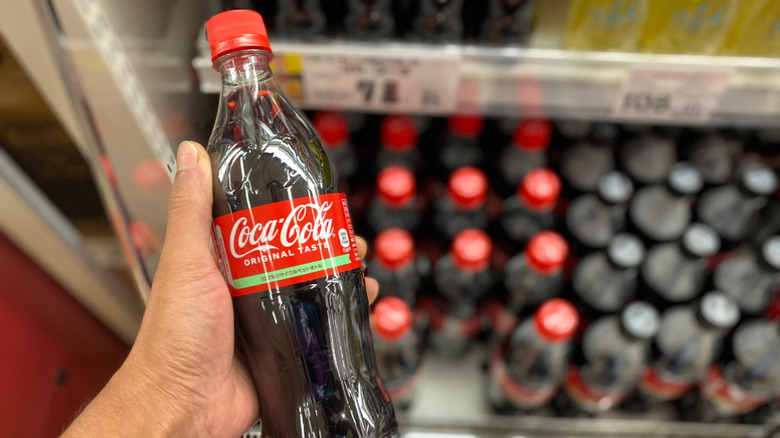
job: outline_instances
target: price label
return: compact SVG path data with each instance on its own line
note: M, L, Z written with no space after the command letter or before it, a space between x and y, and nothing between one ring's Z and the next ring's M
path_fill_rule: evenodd
M307 106L368 110L387 112L448 113L456 110L458 102L457 94L460 77L460 55L455 53L425 54L404 53L399 54L352 50L347 53L303 53L302 80L304 101Z
M708 122L717 106L720 98L725 90L732 71L727 68L711 68L701 69L685 67L645 66L635 66L631 70L628 77L617 95L613 104L611 116L617 120L651 122L670 122L692 124L704 124Z

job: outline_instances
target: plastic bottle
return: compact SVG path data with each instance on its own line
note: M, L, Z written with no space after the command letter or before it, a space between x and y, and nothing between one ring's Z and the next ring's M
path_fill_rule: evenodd
M458 168L465 166L479 166L483 158L483 152L479 141L479 137L483 130L484 126L484 119L480 116L453 116L448 119L447 125L448 129L444 144L441 148L439 156L442 166L446 172L450 172Z
M489 14L482 26L482 35L481 40L487 42L522 45L527 45L534 27L535 0L491 0Z
M391 0L349 0L349 11L345 23L345 27L348 34L353 38L363 40L383 40L391 38L394 34L395 22L390 8L391 4Z
M570 50L619 51L633 52L637 49L647 15L649 0L575 0L570 8L565 37L565 47Z
M386 116L382 121L380 129L380 136L381 146L377 158L377 166L379 170L395 165L405 166L417 174L421 171L422 160L418 146L418 139L419 139L417 127L413 119L407 116Z
M371 202L368 212L368 222L375 233L390 228L401 228L414 233L418 228L421 220L417 202L417 188L415 175L405 167L395 165L386 168L377 174L376 189L376 196Z
M619 148L621 164L625 172L637 183L641 185L662 183L667 177L677 159L676 142L676 130L656 128L645 133L634 136Z
M722 291L737 303L742 313L749 315L756 315L764 313L770 306L774 294L780 284L780 236L773 236L764 242L758 251L748 250L730 259L721 262L715 269L713 276L713 284L716 289Z
M324 36L326 31L326 17L322 9L320 0L285 0L279 2L278 13L276 19L276 30L279 36L292 38L307 39L316 38Z
M641 41L641 48L645 51L660 53L682 53L704 55L713 54L721 47L736 16L739 1L735 0L655 0L650 2L649 16Z
M439 294L452 302L474 305L486 295L494 280L489 268L489 263L492 252L492 242L489 237L484 231L473 229L467 229L458 233L453 240L449 253L437 261L434 270L434 278Z
M554 172L548 169L535 169L526 175L518 189L516 195L509 198L504 202L501 223L503 229L509 240L510 246L518 250L523 247L530 238L543 230L552 228L555 220L553 210L556 206L561 188L560 178Z
M391 228L378 233L373 246L374 254L367 267L367 274L376 279L380 286L381 296L395 296L401 298L410 306L414 306L417 300L417 294L421 283L421 279L416 267L415 244L411 234L399 228Z
M615 125L603 123L594 124L588 140L578 142L564 150L561 163L561 175L571 188L578 193L595 191L598 187L600 178L605 174L614 169L615 165L613 153L613 147L617 140L618 132Z
M633 193L633 186L629 178L620 172L612 171L601 177L597 193L585 194L578 197L571 203L566 214L566 223L568 231L580 246L584 246L584 250L600 249L606 247L613 237L625 228L627 204Z
M552 125L547 120L533 119L527 119L520 122L515 130L510 144L502 152L499 164L505 185L509 190L513 190L520 184L527 173L534 169L546 167L547 163L546 155L552 134Z
M599 319L588 326L583 336L581 347L585 363L570 365L563 382L561 395L555 399L555 403L558 413L565 416L591 416L603 413L621 404L636 385L649 357L650 343L660 328L660 315L654 307L644 302L636 301L631 303L618 315L607 316Z
M710 228L703 224L693 223L685 232L679 241L654 246L649 249L646 259L641 268L641 274L643 282L653 294L660 309L672 304L679 304L684 303L694 298L703 292L708 271L709 258L716 254L720 246L720 241L716 233Z
M665 184L661 184L644 187L637 192L628 211L629 217L639 233L650 241L659 242L667 242L678 238L683 234L690 223L693 215L691 207L694 201L695 195L701 190L703 183L697 170L688 164L683 162L674 164Z
M571 339L578 325L579 319L576 311L570 303L560 298L555 298L544 303L531 318L522 323L493 350L489 367L488 399L494 409L502 413L528 412L545 404L553 398L558 390L567 365Z
M417 36L423 41L435 43L455 43L463 40L464 30L461 14L463 0L420 0L421 5L419 14L415 20L414 25Z
M379 299L373 307L371 326L378 371L384 388L392 400L394 405L400 409L408 409L411 405L422 376L421 367L423 356L423 348L422 337L415 331L412 311L408 304L399 298L395 297L385 297Z
M304 437L315 436L398 437L394 408L379 388L368 319L368 304L361 264L344 195L339 193L332 168L310 123L286 100L269 67L270 47L261 16L253 11L235 10L219 14L208 21L207 28L214 66L222 73L222 90L215 124L207 148L212 162L214 183L213 224L214 248L233 299L237 347L242 350L259 397L264 436Z
M715 132L710 132L702 136L693 143L688 150L688 162L699 171L703 180L707 185L716 186L729 183L732 179L734 175L738 157L743 149L741 142L737 140L725 138L722 134Z
M444 236L446 240L450 240L459 232L468 228L487 229L488 219L484 207L488 189L488 181L486 175L479 169L475 167L464 167L456 170L449 177L446 196L438 200L435 206L436 214L434 222L437 228Z
M328 156L329 160L336 168L339 178L345 180L349 180L356 172L358 165L358 161L353 147L350 140L350 134L349 125L347 119L343 114L334 112L318 112L313 119L313 125Z

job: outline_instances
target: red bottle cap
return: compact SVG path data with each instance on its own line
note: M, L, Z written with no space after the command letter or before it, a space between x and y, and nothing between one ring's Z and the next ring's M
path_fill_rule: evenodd
M414 241L410 233L400 228L390 228L379 233L376 238L374 243L375 247L375 254L381 264L392 270L404 267L411 263L414 259L415 251Z
M543 211L552 209L557 202L561 189L561 182L556 173L548 169L540 168L531 171L525 176L518 190L518 195L526 207L531 210L538 211Z
M514 145L522 149L532 151L542 151L548 148L552 132L552 127L549 121L538 119L529 119L523 121L517 126L512 139Z
M458 168L450 175L448 183L448 191L449 195L456 205L464 209L471 210L478 208L484 204L487 195L488 183L487 177L480 169L470 166Z
M380 131L381 143L390 149L397 152L404 152L412 149L418 144L418 134L416 124L412 118L405 116L387 116L382 121Z
M492 243L488 235L483 231L475 229L468 229L460 232L454 238L451 248L451 252L456 267L464 271L477 272L487 267L492 250Z
M337 147L347 143L350 137L348 122L346 118L343 114L334 112L318 112L313 119L313 125L325 147Z
M396 165L388 167L380 172L377 177L377 194L380 200L389 206L398 208L406 206L414 200L416 192L416 180L414 175L410 170L405 167Z
M579 323L579 317L576 310L572 304L565 300L559 298L555 298L547 301L540 306L534 315L534 319L537 331L541 338L548 342L564 342L569 340L573 335Z
M236 51L248 49L257 49L271 51L266 29L262 16L255 11L238 9L220 13L209 19L206 25L207 36L213 62L224 55Z
M568 255L568 245L565 239L558 233L551 231L541 231L532 237L526 246L524 252L528 261L530 268L543 275L550 275L559 272L562 268Z
M372 315L373 324L376 334L382 338L391 341L401 339L412 327L412 313L410 307L400 298L393 296L388 296L382 298L375 304Z
M480 116L471 116L457 115L449 118L448 123L449 130L462 137L470 138L475 137L481 134L484 127L484 118Z

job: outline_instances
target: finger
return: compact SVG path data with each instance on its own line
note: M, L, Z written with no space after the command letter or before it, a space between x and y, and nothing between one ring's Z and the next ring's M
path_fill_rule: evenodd
M365 240L361 237L360 236L356 236L356 241L359 255L362 260L363 257L364 259L367 252L367 244Z
M378 295L379 291L379 286L378 282L374 279L370 277L366 277L365 281L366 285L366 289L369 302L369 304L373 303L376 299Z

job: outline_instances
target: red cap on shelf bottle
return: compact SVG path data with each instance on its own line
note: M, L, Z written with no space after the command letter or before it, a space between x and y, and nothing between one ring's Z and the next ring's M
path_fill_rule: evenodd
M418 144L418 134L416 125L413 119L407 116L387 116L382 121L380 131L381 143L386 147L397 152L404 152L413 149Z
M513 135L512 142L518 148L530 151L542 151L548 148L552 132L552 127L549 121L538 119L528 119L521 122L517 127Z
M349 124L346 118L343 114L334 112L318 112L313 119L313 125L323 143L323 145L330 148L342 146L348 142L350 138Z
M557 202L561 189L561 183L557 174L549 169L534 169L527 174L518 188L518 195L524 204L529 210L538 211L544 211L552 209Z
M534 320L537 332L542 339L552 343L569 341L575 332L579 322L579 317L576 310L572 304L565 300L559 298L555 298L547 301L540 306L534 315Z
M380 299L374 306L372 314L372 324L377 335L386 340L391 341L399 340L411 330L413 322L412 313L408 304L398 297L388 296Z
M450 131L462 137L471 138L479 136L481 134L484 127L484 118L481 116L474 116L457 115L449 117L448 121L448 126Z
M382 202L391 207L399 208L407 206L414 200L416 193L416 180L414 175L410 170L405 167L396 165L388 167L380 172L377 177L377 196Z
M206 27L207 37L212 57L212 62L229 53L247 49L257 49L271 51L267 33L264 22L259 13L249 10L233 10L226 13L217 14L207 21Z
M488 183L487 177L483 171L475 167L468 166L457 169L450 175L448 183L448 192L450 197L458 207L468 210L473 210L481 207L484 203L487 195Z
M567 258L569 249L566 240L558 233L551 231L542 231L533 236L526 246L524 253L528 261L529 267L538 273L544 275L551 275L560 272Z
M468 229L458 233L455 237L451 246L451 252L455 266L459 269L470 272L477 272L486 268L489 262L492 251L492 243L488 235L484 231L473 229Z
M375 255L382 265L392 270L396 270L408 266L414 260L415 250L415 245L411 234L404 230L399 228L393 228L382 231L378 234L375 240Z

